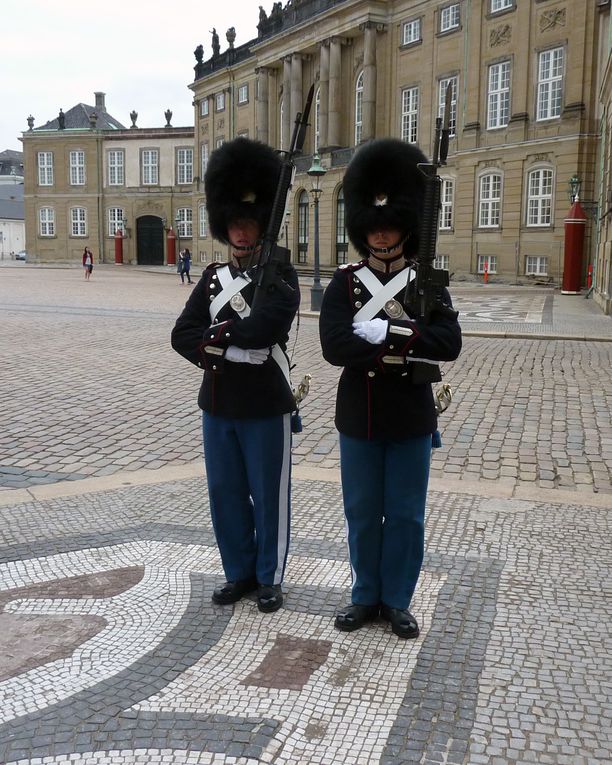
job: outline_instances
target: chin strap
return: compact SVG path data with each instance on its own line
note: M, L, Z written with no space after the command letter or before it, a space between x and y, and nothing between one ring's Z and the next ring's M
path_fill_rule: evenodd
M406 236L393 246L389 247L375 248L368 245L367 246L368 251L374 256L381 255L385 254L386 255L394 253L394 251L399 250L399 251L394 259L401 257L403 257L403 246L409 236Z

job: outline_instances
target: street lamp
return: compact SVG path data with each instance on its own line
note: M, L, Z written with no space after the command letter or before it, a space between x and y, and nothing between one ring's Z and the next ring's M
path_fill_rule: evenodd
M314 202L314 263L313 284L311 288L311 311L320 311L322 302L323 290L320 281L319 237L319 198L322 192L320 185L320 179L325 175L326 171L321 165L319 154L314 153L312 164L307 173L312 179L312 185L311 192Z
M181 253L180 245L180 225L182 221L180 213L177 211L175 218L176 229L177 247L177 256Z
M572 205L579 197L581 185L581 180L575 173L569 180L568 187L570 202Z

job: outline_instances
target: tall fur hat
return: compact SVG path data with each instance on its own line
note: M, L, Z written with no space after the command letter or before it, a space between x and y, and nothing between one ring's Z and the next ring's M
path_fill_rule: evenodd
M253 219L259 224L262 236L267 227L276 191L281 165L281 158L271 147L258 141L240 137L226 143L211 153L204 178L207 214L211 233L217 239L228 244L228 226L231 222L243 219Z
M347 232L355 248L363 255L368 256L367 235L382 228L400 230L408 239L404 246L404 254L409 255L416 253L418 246L418 232L423 209L423 200L425 188L424 175L416 164L428 162L420 148L393 138L371 140L359 148L351 160L345 174L343 184Z

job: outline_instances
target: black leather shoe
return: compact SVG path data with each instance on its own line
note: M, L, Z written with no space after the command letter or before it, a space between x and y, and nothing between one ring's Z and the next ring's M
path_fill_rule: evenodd
M394 634L401 638L408 639L413 639L419 636L419 629L418 622L408 609L397 609L381 604L381 617L385 620L390 622Z
M215 588L212 595L212 600L216 603L222 605L231 604L238 601L245 595L257 589L257 582L255 578L250 578L241 580L229 581Z
M345 631L353 631L359 629L369 622L373 621L378 617L379 611L379 605L369 606L353 604L338 612L335 619L335 627L340 630Z
M283 595L281 585L259 585L257 595L257 600L258 608L261 612L270 613L279 610L283 604Z

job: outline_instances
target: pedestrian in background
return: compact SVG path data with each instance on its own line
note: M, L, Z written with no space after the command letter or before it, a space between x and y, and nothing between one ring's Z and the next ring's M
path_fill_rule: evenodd
M230 246L231 256L229 263L210 263L196 285L172 331L172 347L204 372L198 403L203 412L204 453L212 522L227 581L214 589L211 600L220 605L231 604L255 590L260 612L275 612L283 603L282 587L290 536L291 413L296 407L291 388L286 348L290 327L299 306L300 297L297 275L289 261L279 267L287 289L276 289L265 294L255 314L249 315L255 287L250 274L258 259L261 243L269 222L281 167L279 155L270 147L252 139L239 138L224 144L211 154L204 179L208 220L212 236Z
M93 255L91 251L88 247L85 247L82 258L82 262L84 270L84 274L85 280L89 280L91 276L93 269Z
M335 627L351 632L382 616L399 638L416 638L419 633L418 622L409 609L421 569L424 552L424 517L433 435L438 428L431 383L441 379L437 362L455 360L461 350L461 332L453 312L434 312L429 323L409 314L403 301L406 285L415 273L408 263L418 250L419 224L423 213L424 177L417 165L427 160L419 148L395 139L379 139L361 147L348 165L343 184L347 232L355 248L365 257L361 262L339 267L325 291L320 316L320 334L324 359L343 369L337 391L335 423L339 433L342 489L353 581L351 604L336 614ZM439 297L441 303L452 305L446 288Z
M187 247L179 253L179 257L181 282L184 284L185 275L186 276L189 284L193 283L190 277L191 255L190 251Z

